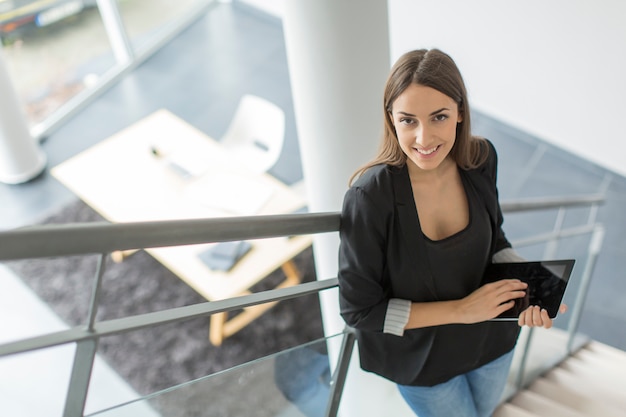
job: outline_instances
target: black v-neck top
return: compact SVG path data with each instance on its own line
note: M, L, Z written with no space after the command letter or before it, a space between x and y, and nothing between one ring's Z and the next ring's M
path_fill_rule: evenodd
M422 232L422 236L426 243L426 249L432 275L434 279L434 286L438 300L454 300L464 297L479 285L482 277L482 271L489 260L492 232L488 214L477 192L468 182L467 178L461 173L462 182L467 200L469 212L469 224L462 230L453 235L437 241L432 240Z
M462 173L463 184L467 198L469 210L469 223L464 229L453 235L435 242L422 233L426 246L428 260L434 281L434 286L439 300L453 300L463 298L481 285L483 269L489 260L492 232L488 214L480 197ZM479 325L448 325L437 327L435 337L421 373L425 375L438 373L450 377L471 370L475 365L468 366L468 358L475 360L481 356L482 346L472 342L486 330Z

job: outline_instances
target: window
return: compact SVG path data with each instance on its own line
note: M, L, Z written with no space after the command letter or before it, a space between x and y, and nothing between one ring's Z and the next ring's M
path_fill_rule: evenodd
M175 31L187 25L190 20L212 2L211 0L113 0L100 2L116 16L118 8L121 25L117 25L111 14L99 9L97 0L0 0L0 37L2 41L4 60L32 130L39 125L40 135L51 126L49 121L53 115L70 111L81 104L88 95L95 92L105 82L114 82L114 74L119 74L143 51L149 50ZM133 49L126 52L130 60L119 60L120 47ZM128 40L128 46L120 46L119 39Z

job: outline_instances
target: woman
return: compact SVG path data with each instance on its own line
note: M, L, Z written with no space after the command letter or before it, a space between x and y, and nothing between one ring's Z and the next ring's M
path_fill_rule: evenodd
M354 174L344 200L340 232L339 277L341 315L348 325L356 329L362 368L394 381L411 408L420 416L490 416L495 410L503 391L521 325L551 327L552 322L545 311L533 306L522 312L517 323L488 321L513 306L514 300L525 296L526 284L518 280L507 279L481 286L482 274L489 262L520 261L501 229L503 220L496 186L497 154L489 140L471 135L469 106L462 76L452 59L440 50L409 51L395 63L389 75L384 93L384 134L378 156Z

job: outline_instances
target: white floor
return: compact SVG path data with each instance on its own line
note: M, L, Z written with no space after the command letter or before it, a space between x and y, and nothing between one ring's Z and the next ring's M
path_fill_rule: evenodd
M73 345L64 345L53 348L0 358L0 415L25 417L38 416L62 416L75 349ZM0 266L0 344L69 328L66 324L17 277L5 265ZM98 356L95 361L85 414L89 414L137 399L139 395ZM133 416L159 416L156 412L144 404L141 408L141 414L137 414L138 408L133 406ZM117 410L115 416L124 416L122 410Z

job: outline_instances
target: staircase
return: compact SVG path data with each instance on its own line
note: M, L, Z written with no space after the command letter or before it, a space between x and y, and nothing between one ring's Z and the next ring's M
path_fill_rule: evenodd
M626 417L626 352L614 348L592 340L561 363L533 381L527 388L519 392L499 407L492 417Z

